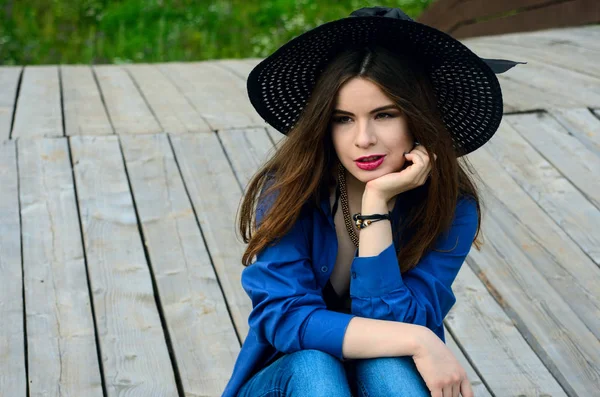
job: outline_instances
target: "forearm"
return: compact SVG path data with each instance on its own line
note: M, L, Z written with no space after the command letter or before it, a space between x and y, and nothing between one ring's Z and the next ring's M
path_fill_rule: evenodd
M418 325L392 321L371 319L360 317L354 317L348 324L343 341L342 352L344 359L361 359L383 357L412 356L418 351L429 335L427 334L432 332L428 328Z
M386 220L382 220L372 224L366 228L360 231L358 256L363 257L376 256L392 243L392 230L390 221ZM389 210L388 205L386 201L374 195L367 191L364 192L361 208L361 213L366 215L375 214L387 214Z

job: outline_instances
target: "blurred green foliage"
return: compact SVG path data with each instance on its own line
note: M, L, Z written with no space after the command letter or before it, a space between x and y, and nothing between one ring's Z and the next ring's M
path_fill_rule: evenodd
M355 9L372 6L399 7L414 19L434 0L402 0L372 1L344 0L329 2L310 0L274 0L270 1L234 0L0 0L0 64L8 65L78 63L93 64L178 61L229 58L265 57L294 37L323 23L348 16Z

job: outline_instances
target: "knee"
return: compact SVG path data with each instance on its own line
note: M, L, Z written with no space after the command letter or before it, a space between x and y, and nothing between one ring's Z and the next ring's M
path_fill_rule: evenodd
M327 353L318 350L308 349L295 352L286 356L286 361L287 373L291 375L288 380L288 390L292 391L290 395L308 395L318 397L325 396L329 397L346 396L350 396L349 387L345 373L343 363L335 357Z
M356 375L357 385L370 395L401 396L430 396L430 392L410 356L405 356L401 357L385 357L362 360L357 360L355 369Z

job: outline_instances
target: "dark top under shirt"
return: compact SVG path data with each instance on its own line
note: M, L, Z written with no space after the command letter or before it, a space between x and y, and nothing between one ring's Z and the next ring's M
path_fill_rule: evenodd
M330 280L328 280L322 291L324 300L328 309L333 311L344 310L345 308L345 302L349 296L349 294L347 291L343 296L339 296L334 289L332 285ZM336 190L336 196L334 205L332 211L332 216L334 219L338 206L338 201L340 196L340 192L339 185L337 185Z

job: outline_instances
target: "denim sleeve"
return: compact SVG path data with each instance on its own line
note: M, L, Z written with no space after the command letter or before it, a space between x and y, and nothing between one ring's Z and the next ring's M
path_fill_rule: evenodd
M249 326L254 330L259 338L267 341L279 351L289 353L305 349L314 349L324 351L342 360L342 345L347 326L354 315L327 310L322 294L311 266L311 260L309 238L306 232L310 224L310 214L303 212L290 231L275 242L264 248L257 256L257 260L243 270L241 280L243 288L251 299L253 307L248 319ZM259 201L257 209L257 225L266 211L262 207L270 205L274 199Z
M449 231L439 237L433 250L423 256L416 267L401 275L393 242L377 256L365 257L355 257L351 266L350 293L352 300L352 314L363 317L417 324L435 330L442 326L444 318L456 301L451 286L470 250L477 227L477 211L475 202L470 199L463 199L458 202L453 223Z

